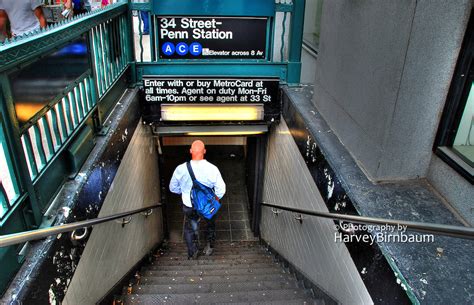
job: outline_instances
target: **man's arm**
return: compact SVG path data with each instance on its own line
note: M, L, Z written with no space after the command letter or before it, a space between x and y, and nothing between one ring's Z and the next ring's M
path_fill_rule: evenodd
M171 192L177 194L181 194L182 192L180 184L178 178L179 173L178 172L178 168L176 168L171 179L170 183L169 188Z
M219 170L216 167L217 175L216 173L216 178L215 180L216 182L214 186L214 190L216 195L220 199L223 197L226 191L226 186L225 182L224 182Z
M42 7L40 6L39 6L35 8L34 11L35 16L38 18L40 25L41 28L45 28L47 25L47 23L43 13Z
M64 7L67 9L72 9L72 0L66 0L65 4L64 2Z
M5 36L3 37L8 37L7 35L7 31L6 27L7 27L8 16L4 10L2 9L0 9L0 35Z

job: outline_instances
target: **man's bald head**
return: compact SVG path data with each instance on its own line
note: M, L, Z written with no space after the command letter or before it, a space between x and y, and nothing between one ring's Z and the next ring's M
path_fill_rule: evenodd
M204 143L200 140L197 140L193 142L190 149L190 152L192 156L192 160L200 160L204 159L204 156L206 152Z

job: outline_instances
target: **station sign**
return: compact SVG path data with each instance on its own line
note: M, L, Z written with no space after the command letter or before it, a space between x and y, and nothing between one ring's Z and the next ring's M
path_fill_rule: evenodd
M160 59L265 59L267 55L266 42L267 44L267 33L268 17L263 17L259 18L255 17L206 17L184 16L158 16L158 22L157 26L158 36L159 55Z
M279 84L279 79L275 78L224 78L202 77L197 78L179 77L149 77L143 76L145 99L148 103L261 103L265 104L277 101Z

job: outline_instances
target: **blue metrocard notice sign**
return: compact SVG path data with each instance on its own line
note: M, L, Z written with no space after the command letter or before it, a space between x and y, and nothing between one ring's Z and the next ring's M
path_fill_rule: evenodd
M225 58L232 59L265 59L267 55L266 45L267 39L267 30L268 18L264 17L260 18L248 17L198 17L190 16L186 17L166 16L158 16L158 35L160 59L221 59Z

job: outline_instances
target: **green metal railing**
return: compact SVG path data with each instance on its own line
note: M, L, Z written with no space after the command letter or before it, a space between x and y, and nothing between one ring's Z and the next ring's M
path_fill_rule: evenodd
M0 168L0 235L36 229L42 221L42 216L54 196L70 172L71 167L66 150L80 136L87 124L98 131L102 126L102 121L116 102L111 91L122 90L123 85L117 86L119 78L123 78L132 60L133 53L129 31L131 22L127 2L120 2L96 11L75 17L29 34L0 43ZM79 39L87 48L86 53L82 53L81 60L85 62L78 74L70 70L75 77L51 99L45 101L44 106L25 122L19 122L17 116L16 99L13 88L13 76L44 59ZM2 272L0 276L0 295L21 264L16 247L11 246L0 249ZM66 65L55 69L75 69ZM49 80L46 75L43 80L46 84Z
M3 91L3 104L2 114L8 126L2 140L2 147L17 157L19 153L25 157L7 161L11 181L21 181L33 188L37 180L53 161L67 145L96 109L101 99L128 67L132 57L131 43L127 33L129 25L128 14L128 4L124 2L115 4L94 12L78 16L24 36L11 39L0 44L0 80ZM74 81L24 124L19 124L15 111L15 103L9 78L9 74L31 64L45 55L52 53L65 44L85 35L88 37L89 69ZM16 177L22 175L25 167L28 171L28 177ZM23 192L28 192L27 187L22 186ZM28 195L35 201L33 193ZM23 162L27 164L13 164Z
M74 82L65 92L50 103L25 124L21 129L21 140L28 166L31 179L35 179L54 157L58 154L74 133L88 117L96 105L97 101L93 94L95 91L95 84L90 72L90 70Z
M18 197L20 193L18 181L13 171L12 160L12 156L6 144L6 139L3 118L0 114L0 141L1 139L0 148L0 157L1 165L2 169L0 173L0 222L11 208L11 203L15 201ZM8 188L9 192L6 192Z
M127 15L122 15L114 19L111 19L92 28L90 33L92 48L93 46L94 66L98 91L100 97L104 95L114 82L128 66L131 55L131 48L121 48L127 40Z

